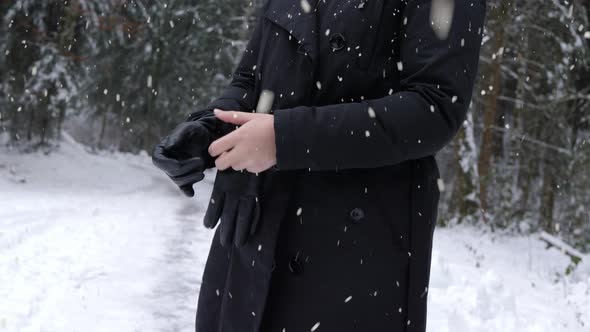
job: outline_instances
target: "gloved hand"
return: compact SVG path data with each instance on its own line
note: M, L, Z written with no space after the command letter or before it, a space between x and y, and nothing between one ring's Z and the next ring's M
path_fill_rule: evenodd
M214 228L220 219L220 241L223 247L234 245L241 248L247 241L248 237L255 234L261 214L259 191L260 187L260 176L246 171L238 171L231 169L227 169L222 171L218 171L216 176L210 201L205 215L204 222L205 227L210 228Z
M166 137L158 144L154 148L152 154L152 161L154 165L164 171L183 192L186 196L190 197L194 196L193 184L201 181L204 177L204 170L210 165L214 163L213 159L209 154L207 150L213 138L209 128L205 122L198 121L190 121L181 123Z

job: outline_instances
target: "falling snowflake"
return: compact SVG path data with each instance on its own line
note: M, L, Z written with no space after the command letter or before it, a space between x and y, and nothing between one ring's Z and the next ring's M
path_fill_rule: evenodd
M442 40L447 39L450 29L453 18L454 0L437 0L432 2L430 13L430 17L431 25L437 37Z
M301 0L300 4L301 6L301 7L305 13L309 13L311 10L311 6L307 0Z
M437 181L437 185L440 192L444 191L444 183L442 179L440 178L438 178Z
M320 322L317 322L311 329L310 331L312 332L316 331L319 327L320 326Z
M262 113L266 114L270 113L274 100L274 91L264 89L261 93L257 104L256 111L258 113Z

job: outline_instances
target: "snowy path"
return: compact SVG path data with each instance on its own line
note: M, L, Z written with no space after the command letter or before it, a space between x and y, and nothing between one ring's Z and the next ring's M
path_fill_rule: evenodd
M35 155L19 156L0 154L0 283L0 331L192 331L197 295L202 271L212 234L201 226L200 219L211 188L212 173L197 193L199 199L186 199L152 166L147 157L123 156L98 157L87 154L74 144L64 146L61 152L46 158Z
M196 187L198 200L183 197L170 182L152 166L147 156L111 155L91 156L73 142L69 142L57 153L47 156L39 154L21 156L0 149L0 332L65 332L84 331L133 332L137 331L180 332L192 331L200 278L213 232L202 227L201 220L210 191L213 174L209 173L204 183ZM545 250L544 245L534 237L500 237L463 227L436 230L429 301L429 332L505 331L572 332L590 331L590 270L587 265L572 277L560 278L568 262L566 256L555 250Z

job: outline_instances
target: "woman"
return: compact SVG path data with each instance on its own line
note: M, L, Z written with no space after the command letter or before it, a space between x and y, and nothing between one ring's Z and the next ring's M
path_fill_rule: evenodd
M203 178L203 169L216 166L218 171L205 223L212 228L222 216L207 261L200 291L196 324L197 332L230 331L425 331L432 239L437 216L439 171L434 157L458 132L468 110L477 69L485 12L485 0L268 0L230 85L225 92L174 130L154 151L154 161L191 197L193 184ZM264 90L274 93L269 113L253 113Z

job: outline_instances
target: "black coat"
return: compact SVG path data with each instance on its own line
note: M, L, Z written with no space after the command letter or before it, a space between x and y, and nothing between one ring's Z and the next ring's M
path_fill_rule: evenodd
M454 137L464 120L470 102L477 69L485 15L485 0L455 0L452 21L447 39L439 39L432 28L430 13L432 0L308 0L310 12L303 11L300 0L268 0L231 83L220 97L206 107L246 111L255 109L261 90L268 89L275 93L273 107L277 152L277 166L260 174L264 182L261 227L256 236L240 249L222 249L216 232L205 268L199 297L196 326L197 332L363 331L425 331L432 242L439 198L439 172L434 155Z

